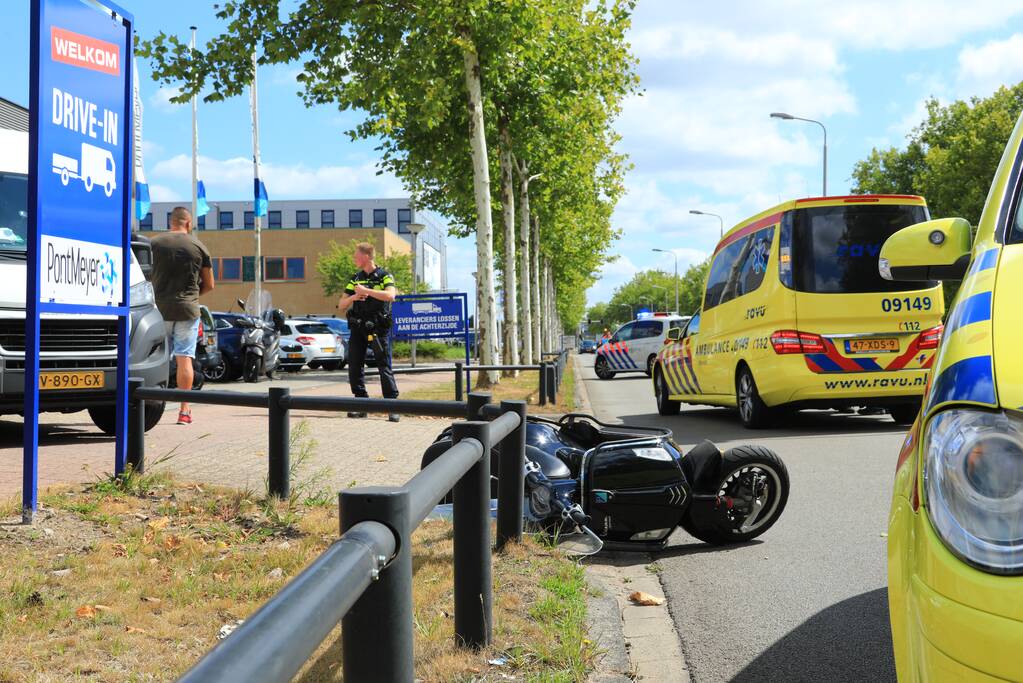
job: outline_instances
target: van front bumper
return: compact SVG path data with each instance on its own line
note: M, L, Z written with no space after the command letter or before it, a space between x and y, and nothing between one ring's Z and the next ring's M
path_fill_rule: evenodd
M103 390L64 390L40 391L39 396L40 411L71 412L96 406L113 404L116 400L117 374L115 357L82 354L78 356L55 357L47 356L45 370L90 371L102 371L104 376ZM132 309L132 324L129 351L129 376L142 378L146 386L166 386L169 366L169 351L163 319L155 305ZM23 412L25 378L23 354L0 355L0 413L19 413Z
M1018 653L1023 637L1023 577L992 575L970 566L949 552L935 533L923 507L916 511L905 497L895 495L889 522L888 562L889 600L894 651L899 681L986 681L1023 680L1023 668Z

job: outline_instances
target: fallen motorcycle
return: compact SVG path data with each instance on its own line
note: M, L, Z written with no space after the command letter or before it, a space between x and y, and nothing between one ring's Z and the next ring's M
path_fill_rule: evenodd
M752 445L737 446L723 452L708 440L683 453L673 440L669 428L608 425L588 415L570 413L557 420L528 416L525 484L527 518L546 531L559 534L577 528L601 547L622 550L659 550L665 546L671 533L680 526L695 538L711 544L730 544L748 541L766 532L781 516L788 498L789 478L784 462L769 448ZM423 468L451 446L450 429L444 431L422 456ZM492 448L491 474L495 476L501 447ZM492 479L492 498L497 496L497 478Z

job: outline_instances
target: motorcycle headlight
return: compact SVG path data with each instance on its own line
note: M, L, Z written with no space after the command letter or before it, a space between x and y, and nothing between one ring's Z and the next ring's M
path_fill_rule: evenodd
M551 514L551 500L554 494L552 488L546 485L537 485L530 490L529 501L529 508L534 517L541 518L545 518Z
M932 525L948 548L965 561L989 572L1003 574L1023 574L1023 421L1014 415L969 409L951 409L938 414L928 424L924 445L926 462L924 470L926 505Z
M155 295L153 287L149 281L144 281L130 287L130 305L134 307L137 306L150 305L155 303Z

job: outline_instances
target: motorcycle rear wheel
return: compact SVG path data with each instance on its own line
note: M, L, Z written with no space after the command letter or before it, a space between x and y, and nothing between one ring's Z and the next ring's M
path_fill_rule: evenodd
M761 535L774 525L784 510L789 495L789 478L787 469L779 456L769 449L761 446L745 445L730 449L724 453L721 464L721 477L717 486L717 500L711 503L713 510L703 514L695 514L692 506L682 520L682 528L695 538L708 543L718 545L746 542ZM745 481L754 476L764 477L765 491L763 506L761 512L741 526L736 526L735 511L728 501L735 500L735 494L740 493Z

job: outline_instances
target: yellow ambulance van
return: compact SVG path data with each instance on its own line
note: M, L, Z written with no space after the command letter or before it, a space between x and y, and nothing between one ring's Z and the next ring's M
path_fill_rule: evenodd
M736 407L743 424L750 428L771 427L785 409L869 407L885 408L896 422L908 424L915 419L941 333L944 302L939 282L900 282L883 279L878 270L879 253L885 240L901 229L930 218L923 197L907 195L862 195L791 200L744 221L725 234L715 249L700 308L684 329L672 330L654 365L653 386L660 414L676 414L683 403Z

